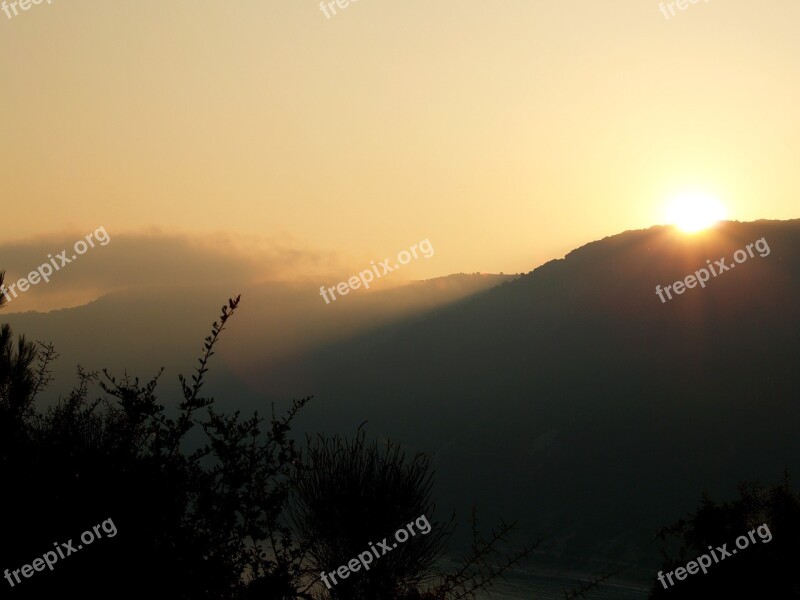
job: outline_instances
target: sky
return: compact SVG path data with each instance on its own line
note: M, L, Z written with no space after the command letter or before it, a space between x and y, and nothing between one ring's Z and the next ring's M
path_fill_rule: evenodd
M666 19L657 1L359 0L327 17L316 0L120 2L51 0L9 18L0 11L0 151L3 236L0 264L8 248L39 248L43 259L55 237L81 236L103 226L113 238L174 235L254 261L252 247L288 249L305 258L284 264L295 275L320 271L328 262L362 268L426 239L436 248L435 260L415 260L397 277L426 278L461 272L525 272L580 245L619 232L663 223L665 206L677 195L697 190L720 199L732 220L789 219L797 215L800 102L800 4L795 0L698 2Z

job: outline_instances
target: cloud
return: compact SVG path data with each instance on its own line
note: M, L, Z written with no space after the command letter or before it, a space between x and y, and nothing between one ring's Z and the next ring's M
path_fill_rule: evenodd
M327 280L325 272L342 270L338 260L333 254L310 250L291 238L268 238L246 237L225 233L194 235L156 231L119 233L108 229L109 241L105 246L95 242L95 246L54 272L48 283L41 281L16 297L6 305L5 312L42 311L82 305L111 292L126 292L157 291L167 288L227 286L231 289L258 282L277 281ZM50 261L49 255L60 265L57 255L65 251L68 259L75 255L74 246L77 241L85 239L87 234L73 232L0 244L0 269L6 270L6 285L10 286Z

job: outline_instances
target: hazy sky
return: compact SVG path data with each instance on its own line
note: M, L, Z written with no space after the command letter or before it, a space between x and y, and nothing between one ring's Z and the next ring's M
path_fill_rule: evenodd
M666 20L656 0L595 1L359 0L327 19L315 0L209 1L205 0L55 1L34 6L10 20L0 11L0 153L4 239L15 241L67 231L86 233L102 225L111 233L160 231L207 237L224 231L219 244L240 235L341 257L355 264L382 259L426 238L436 247L436 259L415 261L404 274L423 278L462 271L524 272L587 241L660 222L667 198L690 189L702 189L722 199L733 219L797 218L800 105L800 4L795 0L712 0L692 5Z

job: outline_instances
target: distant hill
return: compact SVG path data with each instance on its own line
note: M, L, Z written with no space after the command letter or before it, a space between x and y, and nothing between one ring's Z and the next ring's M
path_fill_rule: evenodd
M307 430L353 431L359 422L369 419L369 433L390 436L409 446L436 454L440 498L464 509L476 501L490 513L498 511L524 522L531 532L553 535L550 555L561 564L589 570L602 558L651 567L658 557L652 533L696 507L702 489L721 497L731 496L738 480L776 481L785 467L800 473L800 230L800 220L788 221L727 222L704 234L687 236L665 226L626 232L582 247L514 281L328 348L291 364L291 374L318 398L301 419ZM764 237L771 253L763 258L758 255L663 304L656 294L655 285L666 286L725 256L730 265L735 251ZM270 388L280 367L272 363L259 387Z
M318 284L270 282L232 287L212 274L208 281L199 281L194 285L148 286L146 281L123 292L108 294L87 305L45 313L11 313L0 310L0 322L9 322L16 331L32 339L53 342L62 357L55 364L56 390L66 391L75 383L74 371L77 363L91 370L106 368L119 373L122 369L144 378L152 377L161 366L166 367L161 393L169 399L171 391L178 395L177 373L193 370L206 331L223 303L232 295L242 294L241 306L214 359L208 389L230 407L263 404L266 389L249 387L240 375L253 365L294 363L319 346L351 338L362 332L439 307L509 280L514 276L486 274L460 274L423 281L380 283L366 292L359 290L329 305L320 297ZM313 393L282 367L275 375L281 375L284 386L280 388L278 379L271 377L269 391L279 397ZM262 375L272 369L260 369Z

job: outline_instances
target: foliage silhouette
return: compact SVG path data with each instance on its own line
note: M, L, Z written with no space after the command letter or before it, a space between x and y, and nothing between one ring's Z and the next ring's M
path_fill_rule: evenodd
M705 495L698 509L687 517L661 530L658 535L664 544L662 569L664 573L670 572L703 554L709 554L709 546L716 548L727 542L727 551L736 548L735 539L766 523L773 538L766 543L757 535L757 541L710 566L706 575L701 571L680 581L673 576L675 584L666 588L656 580L649 596L654 600L677 598L684 600L743 597L792 599L800 597L800 584L797 579L797 565L800 558L800 496L792 490L787 474L783 483L766 487L756 483L744 483L739 485L739 497L733 501L718 504Z
M355 438L350 440L339 437L309 439L306 459L298 474L298 481L290 505L293 526L301 546L308 548L308 562L312 572L331 572L386 536L392 544L395 531L422 516L430 518L434 510L431 494L433 482L429 458L419 453L409 460L397 444L388 441L382 448L377 441L368 444L364 430L360 429ZM329 591L329 598L355 600L388 600L419 586L432 572L433 565L442 553L449 529L441 524L433 524L428 535L417 534L373 562L368 570L362 570L359 575L342 580Z
M290 501L291 521L300 545L307 549L309 588L319 598L335 600L444 600L473 599L477 591L490 588L511 568L530 556L538 542L507 551L506 547L516 524L502 522L485 537L481 534L475 509L472 515L472 543L455 572L443 572L438 565L454 532L454 516L445 522L436 522L432 490L434 474L429 457L418 453L409 458L394 441L368 442L363 426L353 439L319 436L310 440ZM367 570L361 569L328 588L321 580L320 573L331 573L385 538L393 546L394 532L424 516L432 527L426 535L418 533L373 561Z
M13 571L47 552L56 541L77 540L82 532L110 517L119 531L113 539L103 539L56 564L53 573L46 570L14 586L11 597L40 598L64 589L79 590L86 598L140 598L145 595L174 599L229 599L245 597L249 586L260 588L259 598L279 600L293 596L300 556L281 517L290 484L290 475L301 453L287 435L293 418L310 398L295 401L286 415L265 420L256 414L248 419L216 412L212 399L200 394L210 359L221 334L239 302L239 298L229 300L205 342L200 364L189 381L180 377L184 398L175 417L170 417L155 396L160 373L143 385L138 379L78 370L78 386L65 398L41 413L34 408L35 397L49 382L49 365L56 356L51 346L31 343L21 336L15 345L10 326L0 328L0 479L3 483L2 506L6 520L0 565ZM98 381L105 395L90 401L91 387Z

